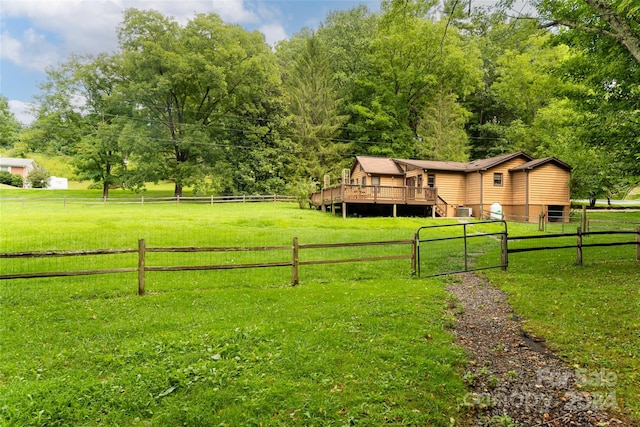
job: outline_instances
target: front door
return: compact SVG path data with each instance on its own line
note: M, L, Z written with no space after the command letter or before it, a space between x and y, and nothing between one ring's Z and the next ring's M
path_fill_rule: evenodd
M408 193L408 199L411 200L415 200L415 196L416 190L415 186L416 184L416 179L415 177L411 177L406 179L406 185Z

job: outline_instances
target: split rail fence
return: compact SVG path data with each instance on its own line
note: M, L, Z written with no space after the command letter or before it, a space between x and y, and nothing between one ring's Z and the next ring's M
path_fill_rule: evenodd
M83 205L120 205L129 204L134 205L157 204L169 204L192 203L202 204L239 203L276 202L296 202L295 198L290 196L274 194L272 195L248 195L226 196L213 196L191 197L182 196L172 197L151 197L147 196L131 197L89 198L67 197L4 197L0 198L0 205L19 205L44 204Z
M547 250L569 249L576 248L576 261L575 265L583 266L583 248L594 247L608 247L636 245L636 260L640 262L640 225L635 231L627 230L621 230L595 231L583 232L581 227L578 227L576 233L564 233L507 237L506 261L508 265L508 254L534 251ZM509 243L527 240L542 240L566 238L571 237L577 238L575 243L567 244L553 244L549 246L529 247L517 248L509 247ZM635 236L635 240L610 242L585 242L584 237L601 236L610 236L613 235L622 235Z
M384 241L364 242L309 244L300 244L297 237L293 238L292 245L272 246L237 247L147 247L145 239L139 239L137 248L82 250L61 250L0 253L0 259L18 258L71 257L138 253L138 263L137 267L72 271L38 272L28 273L0 274L0 280L79 276L138 272L138 295L145 295L145 272L199 271L279 267L292 267L292 277L291 282L294 286L299 284L299 270L301 266L312 265L410 259L413 272L416 267L416 240L415 235L413 239ZM239 264L195 265L171 266L146 266L147 253L186 253L219 252L261 252L263 251L291 251L291 257L284 261ZM377 246L389 246L392 245L412 245L411 253L405 254L317 260L300 260L300 252L307 249L320 249Z
M138 273L138 295L144 295L146 272L198 271L282 267L291 267L291 285L299 285L299 271L301 266L328 264L383 261L392 260L411 260L411 273L420 275L419 254L429 242L446 240L451 238L419 239L419 231L429 227L422 227L410 239L366 242L301 244L295 236L291 245L272 246L236 247L147 247L145 239L140 239L136 248L80 250L56 250L13 252L0 253L0 259L27 259L57 257L81 257L103 255L138 254L137 266L121 268L68 271L35 272L0 274L0 280L96 275L101 274ZM466 227L464 237L465 263L464 270L442 272L441 274L459 273L476 269L466 264L467 239L481 236L500 236L501 257L500 264L485 268L498 268L507 269L510 254L544 250L576 249L576 265L583 265L583 248L592 247L610 247L628 245L636 245L636 260L640 262L640 226L634 231L600 231L582 232L580 227L576 233L529 235L510 237L506 232L466 234ZM288 251L291 255L287 259L275 262L164 266L147 266L147 253L250 252L263 251ZM405 245L411 248L409 253L352 258L320 259L305 260L300 257L301 252L308 249L323 249L394 245ZM635 236L634 240L609 242L585 242L584 237L622 235ZM542 246L516 247L518 242L536 240L565 239L558 244ZM575 243L566 244L566 238L576 238Z

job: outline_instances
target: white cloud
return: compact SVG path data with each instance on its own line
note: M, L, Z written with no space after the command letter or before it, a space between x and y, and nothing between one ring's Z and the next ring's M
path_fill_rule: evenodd
M13 113L17 121L18 121L25 125L30 125L35 119L33 112L37 105L30 103L24 102L16 100L9 100L8 103L10 111Z
M261 20L259 16L247 7L243 0L195 0L177 1L149 0L114 0L106 1L72 0L2 0L3 8L2 15L3 21L16 17L28 19L32 26L21 35L11 34L5 30L2 35L2 58L32 69L43 70L46 66L56 64L60 58L72 53L81 54L91 53L112 52L117 48L117 26L121 23L123 11L128 8L153 9L169 16L173 16L183 25L197 13L216 12L224 21L241 24L259 24Z
M283 26L279 24L275 23L270 23L272 24L267 24L260 27L259 29L265 36L266 43L274 47L277 42L287 38L286 32Z
M13 37L8 31L4 31L0 36L0 45L3 47L0 50L0 59L5 59L15 64L30 70L43 71L48 66L57 62L60 57L58 49L46 40L44 34L38 34L34 29L28 29L18 38Z

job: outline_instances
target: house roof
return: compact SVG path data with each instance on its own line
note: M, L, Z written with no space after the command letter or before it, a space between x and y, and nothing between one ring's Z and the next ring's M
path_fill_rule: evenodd
M35 161L32 159L12 158L4 157L0 157L0 166L4 166L25 167L30 166L35 164Z
M486 159L478 160L466 163L461 162L443 161L416 160L394 159L397 162L420 168L427 170L434 170L458 172L468 172L483 171L518 157L523 157L528 161L533 160L533 157L523 152L516 152Z
M550 162L555 164L561 168L571 171L572 167L566 163L561 161L554 157L547 157L545 158L532 160L517 167L510 169L510 172L529 170L534 169L534 168Z
M422 169L429 170L435 170L450 171L465 172L467 169L467 163L447 161L416 160L400 159L393 159L399 163L404 164Z
M533 160L533 157L523 152L517 152L485 159L478 160L468 163L467 172L480 171L484 171L510 160L520 157L524 157L529 161Z
M384 175L394 175L403 176L404 173L393 159L376 157L362 156L356 156L356 161L361 165L363 172ZM352 173L353 171L353 165L352 167Z
M516 152L486 159L476 160L468 163L448 161L418 160L408 159L395 159L364 156L356 156L356 161L352 167L352 173L356 163L360 164L362 168L366 173L383 175L393 175L400 176L404 175L401 165L422 169L426 171L431 170L457 172L470 172L485 171L506 162L516 158L523 158L526 162L520 166L510 169L510 171L519 171L531 169L542 165L551 162L562 168L570 171L571 167L567 164L553 157L549 157L541 159L535 159L531 156L523 152Z

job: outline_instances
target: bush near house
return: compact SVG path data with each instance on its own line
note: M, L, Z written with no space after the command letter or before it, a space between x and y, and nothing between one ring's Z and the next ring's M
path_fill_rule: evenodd
M10 172L6 171L0 171L0 184L4 184L9 185L16 187L22 187L23 185L23 180L22 176L15 174L11 174Z

